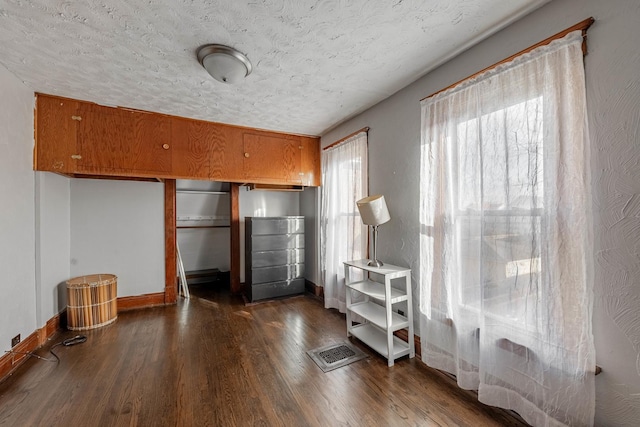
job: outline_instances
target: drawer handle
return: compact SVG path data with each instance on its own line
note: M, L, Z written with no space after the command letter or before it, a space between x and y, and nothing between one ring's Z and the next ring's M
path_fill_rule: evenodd
M162 145L162 148L166 150L169 149L170 145L169 147L169 144L166 143Z
M245 158L249 158L250 156L251 155L247 152L245 152L244 155Z
M82 159L82 156L80 155L75 154L70 156L72 157L70 158L77 160Z
M80 116L71 116L72 121L73 120L80 121L82 120L82 117Z

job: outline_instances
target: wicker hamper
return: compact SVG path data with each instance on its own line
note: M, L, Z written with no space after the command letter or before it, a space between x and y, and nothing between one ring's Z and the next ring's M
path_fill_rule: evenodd
M68 329L73 330L86 330L96 328L107 325L114 322L117 318L117 277L112 274L96 274L73 278L67 281L67 321Z

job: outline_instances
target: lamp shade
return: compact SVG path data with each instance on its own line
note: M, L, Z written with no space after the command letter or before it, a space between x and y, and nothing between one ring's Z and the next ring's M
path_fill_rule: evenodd
M238 83L251 73L252 67L250 62L246 56L240 52L230 47L216 44L213 44L204 46L197 51L198 59L201 64L214 79L224 83Z
M363 223L367 225L371 225L375 226L383 224L389 221L390 217L386 203L383 195L372 195L357 201L356 203L360 213Z

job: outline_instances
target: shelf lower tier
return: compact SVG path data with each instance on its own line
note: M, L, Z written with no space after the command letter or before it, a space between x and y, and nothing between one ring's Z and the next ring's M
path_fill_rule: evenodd
M348 307L351 312L359 315L382 329L389 329L390 331L394 331L408 327L409 323L407 318L395 312L391 312L391 326L387 325L386 309L384 307L369 301L370 302L355 303Z
M372 324L367 323L355 326L349 329L349 332L354 336L377 352L391 361L406 355L410 355L410 349L408 343L393 335L393 344L392 357L389 356L387 346L387 336L384 332Z

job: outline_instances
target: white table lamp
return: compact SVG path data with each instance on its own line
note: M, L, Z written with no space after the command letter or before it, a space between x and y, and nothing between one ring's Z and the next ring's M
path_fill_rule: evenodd
M369 261L368 265L371 266L381 267L383 263L377 259L377 242L378 226L389 221L390 217L385 200L383 195L371 195L373 196L366 197L356 202L362 220L365 225L369 225L373 227L373 259Z

